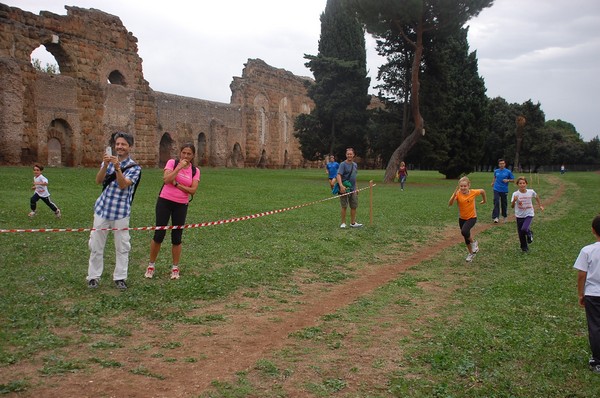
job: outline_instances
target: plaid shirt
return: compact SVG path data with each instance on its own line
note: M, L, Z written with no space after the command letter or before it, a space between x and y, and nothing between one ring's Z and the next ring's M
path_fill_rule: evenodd
M118 220L129 216L131 211L131 199L135 185L138 181L141 171L141 167L137 165L124 171L124 177L133 183L124 189L120 189L116 179L110 183L95 202L94 210L96 215L108 220ZM129 157L120 163L121 170L128 165L136 163ZM115 172L114 166L111 162L107 168L106 174L110 174Z

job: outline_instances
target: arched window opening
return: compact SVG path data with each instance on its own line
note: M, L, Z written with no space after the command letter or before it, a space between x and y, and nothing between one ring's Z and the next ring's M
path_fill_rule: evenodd
M108 77L108 81L110 84L114 84L124 86L126 85L125 77L117 70L115 70L110 73Z
M30 56L32 66L38 71L54 75L60 74L60 69L57 61L53 54L48 51L44 45L41 45L33 51Z
M239 168L243 166L244 159L243 159L241 147L239 143L235 143L231 157L231 166L233 167L237 167Z
M174 142L169 133L164 133L160 140L159 149L159 167L163 169L167 162L171 157Z
M47 144L46 148L47 152L47 159L46 161L49 166L73 166L75 163L75 154L72 146L73 132L71 127L67 121L63 119L55 119L51 121L47 131Z

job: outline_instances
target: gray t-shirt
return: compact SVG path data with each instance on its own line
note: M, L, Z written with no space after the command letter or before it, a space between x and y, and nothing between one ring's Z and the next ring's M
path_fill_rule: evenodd
M352 191L356 190L357 165L355 162L349 163L345 161L340 163L337 173L341 175L342 182L346 181L350 181L352 185Z

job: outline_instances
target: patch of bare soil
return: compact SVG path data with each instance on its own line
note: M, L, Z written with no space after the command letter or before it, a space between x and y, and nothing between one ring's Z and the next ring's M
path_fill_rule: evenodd
M186 397L197 396L211 387L213 381L231 382L235 380L237 372L254 367L257 361L280 349L293 345L288 336L292 333L318 324L320 318L350 304L359 298L392 281L409 268L436 256L445 249L464 242L457 227L437 232L427 245L427 250L422 250L422 246L413 248L414 252L384 256L390 262L385 265L366 265L355 278L339 284L303 283L311 276L298 274L292 283L301 286L302 296L283 292L281 298L271 294L245 295L241 292L220 302L213 302L198 309L189 316L224 315L226 321L215 321L196 325L178 324L169 330L157 323L142 324L128 339L127 347L116 347L102 353L105 359L123 363L122 367L108 368L92 365L85 370L63 376L41 377L38 371L41 366L41 359L32 359L0 370L0 378L4 380L27 379L31 386L18 396L34 397ZM380 354L379 350L391 350L391 346L373 346L368 350L351 354L357 367L373 368L372 363ZM552 197L544 198L546 208L564 194L565 186L557 177L548 176L557 187ZM406 332L400 324L396 327L379 329L382 341L391 340ZM432 285L423 287L435 293L435 289L442 289L431 304L431 309L447 300L447 289ZM72 358L89 358L88 345L82 344L71 351ZM494 224L481 223L476 226L477 233L494 227ZM375 380L387 372L380 370L370 372ZM300 396L291 391L287 391L288 396Z

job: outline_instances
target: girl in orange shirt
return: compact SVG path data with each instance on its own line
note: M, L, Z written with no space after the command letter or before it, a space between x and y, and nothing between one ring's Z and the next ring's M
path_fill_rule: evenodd
M471 183L468 177L462 177L459 181L458 187L456 188L449 201L447 206L451 207L456 199L459 210L459 226L466 245L468 252L466 259L467 262L471 262L475 255L479 250L477 241L473 239L470 232L476 223L477 219L475 197L482 195L481 205L486 203L486 192L482 189L471 189Z

